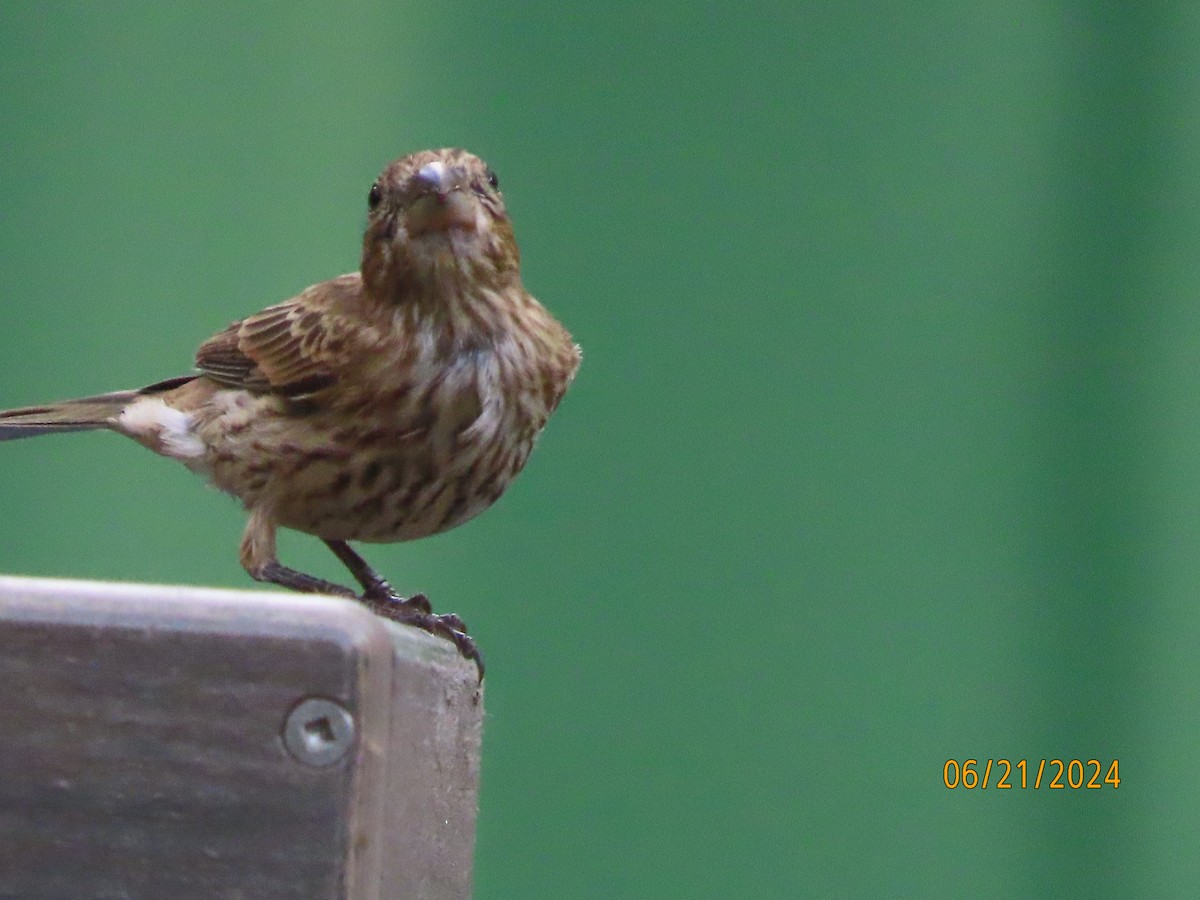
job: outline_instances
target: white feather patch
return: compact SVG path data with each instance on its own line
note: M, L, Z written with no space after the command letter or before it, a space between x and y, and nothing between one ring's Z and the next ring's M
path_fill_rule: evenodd
M205 446L191 429L192 418L189 414L170 407L161 398L149 397L134 402L121 413L118 421L122 428L136 436L157 439L165 455L182 459L204 456Z

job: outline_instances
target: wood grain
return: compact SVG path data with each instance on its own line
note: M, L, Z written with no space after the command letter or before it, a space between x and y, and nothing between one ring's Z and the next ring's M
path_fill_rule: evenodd
M0 898L306 898L464 898L470 896L482 706L474 668L440 640L380 620L351 601L294 595L0 577ZM333 700L351 713L355 733L349 753L332 765L318 767L298 761L281 738L289 710L311 696Z

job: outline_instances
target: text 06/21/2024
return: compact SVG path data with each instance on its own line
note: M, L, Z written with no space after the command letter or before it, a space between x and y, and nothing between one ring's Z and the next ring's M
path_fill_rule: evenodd
M1032 762L1025 759L987 759L982 762L972 757L961 761L949 758L943 767L943 783L947 789L965 788L1028 789L1102 789L1107 787L1118 790L1120 783L1119 762L1116 758L1106 765L1097 759L1080 760L1042 759Z

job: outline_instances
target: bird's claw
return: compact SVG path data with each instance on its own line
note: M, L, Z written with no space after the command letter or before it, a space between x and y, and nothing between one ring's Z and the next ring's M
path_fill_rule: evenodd
M482 683L485 672L485 667L483 657L474 639L467 634L462 620L456 614L427 616L433 627L427 627L423 622L413 622L416 626L445 638L455 645L462 657L476 663L478 682Z
M393 607L429 614L433 613L430 602L424 593L418 593L406 598L401 596L386 582L380 582L378 585L364 591L361 599L387 616L386 609Z
M456 614L433 614L430 602L422 592L407 598L400 597L388 587L386 593L378 591L365 591L361 599L380 615L399 623L413 626L433 635L441 637L452 643L463 657L474 662L477 669L479 683L483 680L485 668L482 656L473 638L469 636L466 623Z

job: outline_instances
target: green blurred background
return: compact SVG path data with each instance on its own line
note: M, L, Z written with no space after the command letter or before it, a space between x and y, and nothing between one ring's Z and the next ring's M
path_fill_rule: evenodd
M117 4L0 4L0 405L10 406L138 385L187 371L195 345L230 321L357 265L367 187L388 159L425 146L465 145L499 172L523 251L527 284L574 332L586 352L582 370L525 474L496 508L463 529L416 544L367 548L384 573L470 621L489 658L477 897L1194 896L1200 883L1200 453L1200 6L1077 2L562 4L523 4ZM243 513L185 471L109 434L85 434L2 446L0 572L248 587L236 558ZM1120 790L946 790L942 764L967 757L1120 759ZM291 535L280 546L286 563L332 578L339 566L315 539Z

